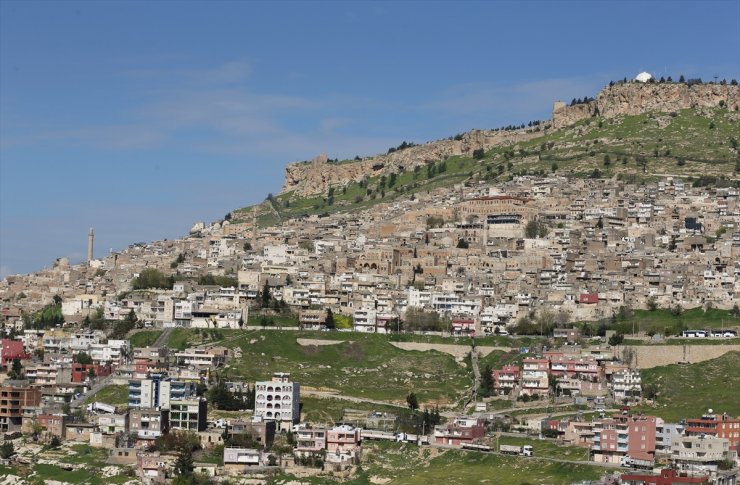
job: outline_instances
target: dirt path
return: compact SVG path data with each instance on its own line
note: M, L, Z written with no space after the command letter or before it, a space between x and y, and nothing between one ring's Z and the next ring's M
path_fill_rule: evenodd
M299 345L306 346L313 345L317 346L336 345L346 342L343 340L337 340L317 339L301 338L297 338L297 342Z
M342 395L336 392L311 390L302 387L301 390L302 395L320 398L331 398L360 403L369 403L405 409L407 409L407 406L392 402L376 400L351 396Z
M427 351L434 350L448 354L458 359L464 359L470 352L470 345L443 344L431 343L409 342L389 342L394 346L403 350L422 351ZM493 351L498 350L509 352L513 348L507 347L476 346L478 353L481 357L485 357Z

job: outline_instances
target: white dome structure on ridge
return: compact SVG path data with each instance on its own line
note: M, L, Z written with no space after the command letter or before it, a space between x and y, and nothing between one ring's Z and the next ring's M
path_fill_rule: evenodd
M653 79L653 77L650 73L646 72L641 72L635 77L635 81L645 83Z

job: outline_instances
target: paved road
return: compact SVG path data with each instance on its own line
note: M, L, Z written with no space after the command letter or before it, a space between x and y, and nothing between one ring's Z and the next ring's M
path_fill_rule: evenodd
M165 345L169 338L173 330L173 328L169 327L171 328L165 328L164 330L158 337L152 345L152 347L162 347Z
M92 386L90 390L85 393L82 393L78 399L73 399L70 403L70 408L76 408L81 407L84 401L90 397L94 396L98 392L109 384L113 377L113 375L109 375L101 379L98 379L96 383Z

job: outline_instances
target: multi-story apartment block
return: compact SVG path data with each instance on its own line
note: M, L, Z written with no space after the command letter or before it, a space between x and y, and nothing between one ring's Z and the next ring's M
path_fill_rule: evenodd
M170 406L170 425L171 429L176 429L192 431L204 431L207 426L207 403L205 399L199 398L176 401L171 401Z
M343 463L357 456L360 449L361 439L361 430L348 425L341 425L328 430L326 439L327 461L331 463Z
M641 398L641 378L639 370L625 370L627 371L618 372L613 375L611 385L615 400L618 402L640 402Z
M729 440L709 435L704 435L700 436L683 436L673 440L671 447L671 458L674 464L681 470L712 471L717 471L720 462L731 459L730 445Z
M175 358L178 365L201 367L220 367L224 365L229 355L229 349L225 347L211 347L209 348L192 348L175 354Z
M128 403L130 407L151 408L159 407L169 409L174 401L179 401L191 398L196 395L196 383L191 381L181 381L162 377L155 375L148 379L135 379L129 380L129 398Z
M260 417L264 420L274 420L279 430L292 428L293 424L298 423L300 418L300 385L290 381L290 373L274 373L271 381L257 381L255 386L255 416Z
M594 461L613 463L619 463L623 457L627 456L631 458L650 461L654 460L656 448L656 426L661 420L653 416L642 416L616 415L611 419L607 419L594 422L594 433L592 449Z
M299 425L294 429L294 434L296 442L295 449L295 454L300 457L315 455L326 449L327 431L325 427L311 427L303 425Z
M128 412L123 414L102 414L97 417L97 425L101 432L108 434L124 433L128 431L129 427L129 416Z
M41 389L34 387L29 387L27 381L6 381L3 386L0 386L0 431L5 432L19 430L22 424L22 419L26 413L24 408L37 407L41 404Z
M139 440L144 440L151 441L161 436L169 431L169 410L152 408L141 408L139 409L132 409L129 414L129 429L131 433L136 435Z
M521 373L520 367L515 365L507 365L509 366L504 366L500 369L493 371L494 388L497 393L502 394L508 394L519 384Z
M718 415L714 414L710 408L708 413L697 419L688 419L685 432L686 436L699 436L708 435L727 439L732 450L738 451L740 443L740 418L732 418L726 414Z

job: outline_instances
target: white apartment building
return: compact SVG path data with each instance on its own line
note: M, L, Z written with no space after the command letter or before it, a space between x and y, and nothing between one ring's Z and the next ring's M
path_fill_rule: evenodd
M353 316L354 320L354 330L358 332L371 333L376 333L376 314L375 310L369 309L359 309L355 311Z
M112 362L118 364L124 364L131 354L131 349L130 342L126 340L111 339L104 343L93 344L89 347L88 352L93 361L101 363Z
M639 402L641 399L641 377L639 371L635 370L627 370L623 372L618 372L613 375L612 384L612 390L614 395L614 399L618 402L626 401L635 402Z
M277 372L273 374L272 381L256 381L255 416L267 421L271 420L275 421L278 430L289 430L300 421L300 385L290 381L290 373Z

